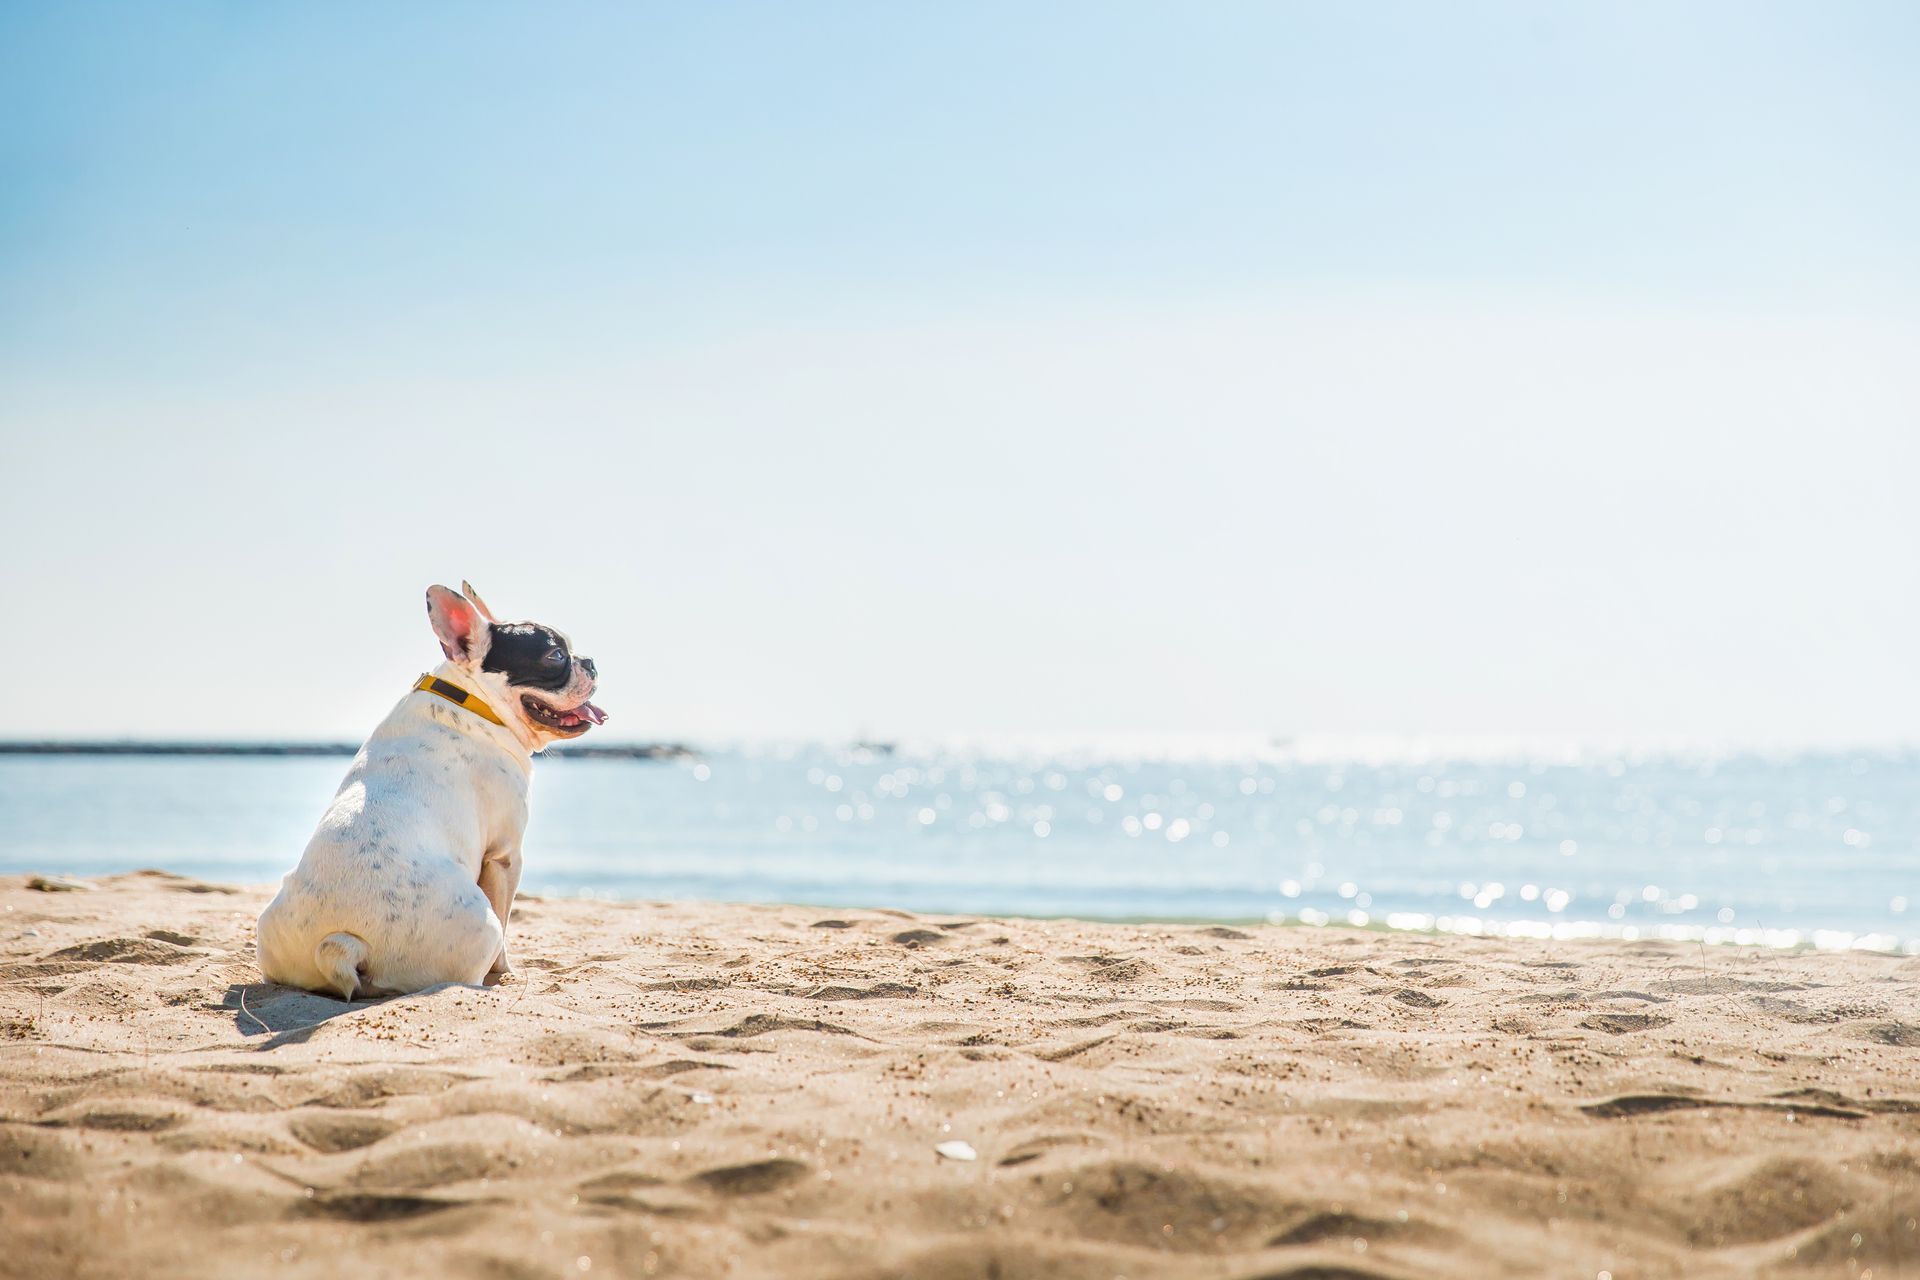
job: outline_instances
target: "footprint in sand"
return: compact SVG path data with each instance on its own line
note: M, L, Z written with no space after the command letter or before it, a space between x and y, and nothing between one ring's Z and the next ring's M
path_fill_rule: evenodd
M634 1068L630 1073L643 1078L660 1079L695 1071L731 1071L737 1068L725 1063L711 1062L689 1059L674 1059L665 1062Z
M868 987L861 987L842 985L828 985L796 992L810 999L832 1001L903 998L909 998L918 994L918 989L909 985L891 982L881 982Z
M197 958L201 953L189 950L173 940L185 935L171 934L164 940L153 935L143 938L119 938L99 940L59 949L45 958L50 961L75 961L93 963L115 963L160 965L185 963Z
M617 1170L611 1173L588 1179L578 1184L578 1191L589 1198L619 1196L624 1196L637 1190L647 1190L663 1185L664 1180L657 1176L630 1170Z
M1150 975L1154 972L1153 966L1144 961L1129 957L1092 955L1062 957L1065 962L1081 968L1091 980L1110 983L1121 983L1134 981Z
M1618 1035L1655 1029L1670 1024L1671 1018L1656 1014L1621 1014L1598 1014L1582 1019L1578 1025L1583 1028Z
M1403 988L1394 992L1392 998L1398 1003L1417 1009L1435 1009L1443 1006L1446 1002L1439 998L1413 988Z
M681 1033L680 1039L690 1035L705 1039L716 1037L728 1039L746 1039L786 1030L807 1031L835 1035L858 1037L858 1033L844 1027L816 1019L793 1019L767 1014L752 1014L732 1026L716 1031L688 1033Z
M397 1123L379 1117L355 1114L332 1114L324 1113L299 1115L289 1122L288 1128L292 1136L316 1151L330 1154L370 1146L391 1134L399 1127Z
M121 1108L83 1110L41 1120L40 1124L50 1127L129 1133L156 1133L175 1127L183 1118L181 1114L167 1110L146 1111Z
M512 1154L499 1147L478 1141L457 1140L422 1144L368 1156L351 1174L351 1183L370 1192L381 1191L419 1192L432 1188L504 1175L511 1167Z
M734 1196L759 1195L789 1186L808 1177L813 1170L803 1162L784 1157L716 1168L694 1175L693 1181L723 1195Z
M297 1202L295 1214L299 1216L328 1218L359 1223L380 1223L419 1218L453 1209L491 1203L487 1201L466 1201L398 1194L349 1194L317 1196Z
M380 1067L361 1071L320 1090L305 1100L306 1104L350 1110L376 1104L389 1098L441 1093L475 1077L425 1068L404 1068Z
M1319 1211L1311 1214L1267 1241L1269 1247L1295 1246L1333 1241L1350 1241L1357 1238L1377 1242L1394 1240L1430 1242L1448 1233L1430 1224L1418 1221L1400 1221L1364 1216L1341 1211Z
M1863 1120L1869 1117L1866 1111L1824 1102L1797 1102L1713 1099L1693 1095L1669 1093L1651 1093L1620 1096L1580 1106L1579 1110L1589 1116L1605 1119L1629 1118L1671 1111L1713 1109L1741 1109L1789 1112L1796 1115L1832 1119Z

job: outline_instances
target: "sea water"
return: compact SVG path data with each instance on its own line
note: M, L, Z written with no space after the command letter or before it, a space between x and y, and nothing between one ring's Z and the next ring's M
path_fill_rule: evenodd
M1776 755L1631 755L1340 761L1266 752L1238 758L808 746L717 750L669 761L546 758L537 769L523 889L536 894L652 899L682 898L1121 919L1279 921L1543 936L1665 937L1774 945L1920 950L1920 752ZM294 863L348 762L338 757L0 756L0 871L98 875L152 866L223 882L271 884Z

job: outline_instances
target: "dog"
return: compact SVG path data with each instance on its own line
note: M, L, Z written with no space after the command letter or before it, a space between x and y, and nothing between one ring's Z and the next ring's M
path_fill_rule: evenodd
M303 854L257 922L258 961L268 981L340 996L404 994L439 984L494 982L510 973L505 929L520 878L533 754L554 742L576 738L608 718L592 701L598 676L593 660L576 655L563 632L532 622L501 623L466 582L459 593L437 584L426 592L429 621L447 659L406 694L363 745Z

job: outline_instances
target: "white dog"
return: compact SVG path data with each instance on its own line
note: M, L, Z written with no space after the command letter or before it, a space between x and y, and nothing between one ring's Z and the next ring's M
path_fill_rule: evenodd
M591 659L575 656L565 635L537 623L499 623L467 583L464 596L438 584L427 590L428 613L447 660L408 692L362 747L304 853L258 921L258 960L269 981L341 995L406 993L444 982L475 983L509 973L504 931L520 877L533 753L554 741L576 737L607 718L592 702L597 672Z

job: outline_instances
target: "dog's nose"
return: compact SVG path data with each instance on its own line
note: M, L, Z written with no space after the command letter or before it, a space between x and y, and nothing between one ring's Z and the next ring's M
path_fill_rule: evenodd
M590 678L597 678L597 671L594 661L589 658L583 657L578 660L586 671Z

